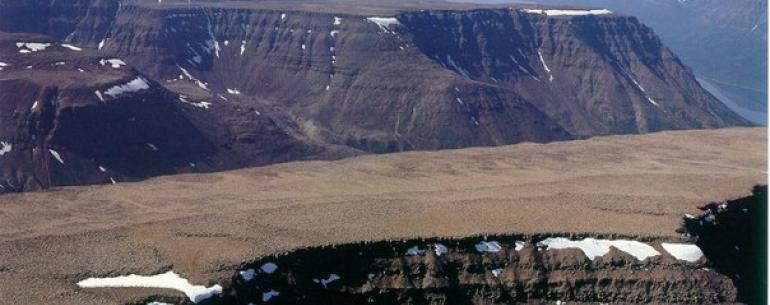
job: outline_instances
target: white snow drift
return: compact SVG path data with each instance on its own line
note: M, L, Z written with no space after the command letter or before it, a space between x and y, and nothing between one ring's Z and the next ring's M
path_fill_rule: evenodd
M106 90L104 93L114 98L121 94L137 92L143 90L149 89L150 87L146 80L143 77L139 76L125 84L114 86Z
M369 17L365 19L375 24L383 31L387 33L390 33L389 27L394 25L398 25L401 23L394 17Z
M1 142L0 143L0 156L4 155L12 151L12 147L13 147L12 143L11 143L3 141Z
M523 11L528 13L535 14L543 14L549 16L571 16L594 15L601 15L612 14L612 12L606 9L584 10L562 10L552 9L548 10L540 9L524 9Z
M42 51L51 46L51 43L46 43L26 42L17 42L16 45L20 50L18 51L21 53L28 53Z
M210 287L206 287L201 285L192 285L188 280L181 277L172 271L166 273L150 276L142 276L133 274L126 276L122 276L107 278L88 278L77 283L77 285L84 288L132 287L172 289L183 292L193 303L197 303L216 295L221 294L223 288L219 285L215 285Z
M488 252L498 252L502 250L502 246L496 241L483 241L475 245L475 249L479 252L481 253Z
M125 66L126 64L123 60L115 58L111 59L101 59L99 63L103 66L107 65L109 64L112 68L117 69L121 67L121 66Z
M610 246L614 247L637 258L640 261L647 258L660 255L660 253L651 246L641 242L626 240L604 240L588 238L578 241L573 241L566 238L558 237L556 238L547 238L537 243L538 246L547 247L550 249L565 249L574 248L579 249L591 260L606 255L610 250Z
M702 258L703 254L700 248L695 245L691 244L664 243L663 243L661 245L664 249L666 251L674 257L680 260L691 262L696 262Z
M62 47L69 49L73 51L82 51L82 48L74 46L70 44L61 44Z

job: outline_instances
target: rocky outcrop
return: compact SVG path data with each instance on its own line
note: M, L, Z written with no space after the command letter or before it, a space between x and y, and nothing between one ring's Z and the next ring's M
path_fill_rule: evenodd
M735 302L736 290L729 278L710 269L710 264L705 259L694 263L678 260L666 253L657 242L652 245L663 254L640 260L616 248L611 248L608 253L591 260L579 249L552 249L536 242L544 237L497 236L487 237L488 243L479 238L468 238L452 240L416 240L400 242L381 242L306 249L279 256L266 258L248 265L233 277L233 285L226 289L222 298L210 302L226 304L272 303L277 304L305 304L309 302L325 304L484 304L597 303L647 304L678 303L693 303L710 304Z
M689 215L685 218L685 222L682 234L696 242L713 263L715 270L730 277L738 290L738 300L747 304L762 304L767 302L767 298L764 293L767 280L766 268L767 264L767 185L755 187L751 196L728 201L709 204L701 208L703 214L696 217Z

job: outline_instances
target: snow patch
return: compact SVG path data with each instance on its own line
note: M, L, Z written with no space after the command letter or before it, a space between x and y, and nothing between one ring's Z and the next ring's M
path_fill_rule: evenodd
M154 144L150 143L146 143L148 147L154 151L158 152L157 151L159 150Z
M542 55L541 51L538 50L538 55L541 62L545 71L549 74L549 80L551 83L554 79L553 74L552 76L551 71L547 65Z
M630 76L631 80L636 87L645 94L646 99L652 104L655 106L659 107L659 104L650 97L649 96L646 91L638 82L633 76Z
M122 276L107 278L88 278L77 283L78 286L84 288L101 288L130 287L151 288L174 289L182 292L194 303L198 303L211 297L222 293L222 287L218 285L207 287L200 285L192 285L188 280L181 277L172 271L166 273L150 276L142 276L133 274L126 276Z
M203 89L208 91L207 83L203 82L200 80L194 77L185 69L180 66L178 66L178 67L187 78L196 83L197 86Z
M234 95L239 95L241 94L239 90L237 89L233 89L227 88L226 90L229 94Z
M42 51L51 46L51 43L45 43L25 42L17 42L16 45L20 50L18 51L21 53L28 53Z
M60 154L56 150L50 149L49 150L50 154L60 163L62 164L66 164L65 163L62 158Z
M261 271L267 274L271 274L275 272L278 268L278 267L275 263L269 262L264 264L260 267L260 269Z
M579 249L591 260L606 255L610 250L611 245L621 251L629 254L641 261L647 258L660 255L660 253L651 246L641 242L626 240L603 240L588 238L578 241L573 241L566 238L559 237L555 238L547 238L537 243L538 247L546 247L550 249L568 249L572 248Z
M515 251L519 251L523 249L526 244L525 242L521 241L516 241L515 244Z
M4 141L0 142L0 156L2 156L12 151L12 147L13 147L12 143L6 142L7 141Z
M98 89L97 91L96 89L95 94L101 102L104 102L104 99L102 94Z
M484 253L486 252L493 253L498 252L502 250L502 246L496 241L492 241L488 242L487 241L483 241L475 245L475 249L480 253Z
M491 271L491 273L492 273L494 277L499 277L502 273L503 269L502 268L498 268Z
M341 25L342 18L338 17L335 16L334 18L333 25L337 26L340 25Z
M187 96L183 95L179 95L179 101L183 103L189 104L195 107L200 108L208 109L212 104L211 103L206 101L194 102L188 100Z
M448 253L448 249L445 245L437 243L437 244L434 245L434 251L438 257L446 254Z
M246 40L242 41L240 48L240 55L242 56L244 54L246 47L246 41L244 41Z
M101 59L99 62L101 66L105 66L109 64L112 68L117 69L121 67L121 66L125 66L126 64L123 60L115 58L111 59Z
M427 250L420 249L419 246L415 246L408 249L407 248L406 255L411 256L416 256L423 255L426 251Z
M312 280L316 283L320 283L324 288L327 288L329 284L340 279L341 279L337 274L333 274L333 273L329 275L327 279L314 279Z
M394 17L367 17L366 20L375 24L380 28L383 32L390 33L389 27L395 25L400 25L400 22Z
M242 271L239 272L240 276L242 277L244 281L250 281L255 277L256 273L257 272L253 269L252 268Z
M98 50L101 50L104 46L106 41L106 37L105 39L101 40L98 45Z
M704 255L699 247L693 244L662 243L661 244L664 250L677 259L686 261L691 262L696 262L701 259Z
M601 15L612 14L612 12L606 9L584 10L559 10L553 9L549 10L537 9L524 9L523 11L527 13L536 14L543 14L547 16L571 16L594 15Z
M279 292L274 290L269 290L271 291L265 292L262 295L262 302L267 302L272 298L278 296L279 296L280 293Z
M82 48L78 47L68 44L61 44L62 47L69 49L73 51L82 51Z
M105 94L109 95L114 98L121 94L137 92L143 90L151 88L144 78L139 76L131 81L125 84L112 87L105 91Z

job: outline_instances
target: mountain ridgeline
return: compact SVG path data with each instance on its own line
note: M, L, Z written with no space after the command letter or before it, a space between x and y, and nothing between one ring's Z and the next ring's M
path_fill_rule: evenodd
M4 191L25 191L53 186L118 182L180 172L221 170L301 159L329 159L361 154L567 140L599 135L641 133L675 129L712 128L750 125L701 88L690 71L651 31L634 17L621 15L549 16L516 8L392 9L331 6L321 9L292 3L208 2L67 0L54 2L0 0L0 184Z

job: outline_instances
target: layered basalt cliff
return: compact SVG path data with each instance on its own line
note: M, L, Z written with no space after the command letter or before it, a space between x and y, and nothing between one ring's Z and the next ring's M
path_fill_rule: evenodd
M150 100L150 105L166 99L164 110L126 102L117 110L95 102L95 111L62 112L76 127L60 123L58 130L99 130L103 133L51 138L61 152L81 158L126 158L136 152L119 153L102 147L114 146L124 138L140 142L163 141L152 137L167 134L186 143L157 163L138 156L133 162L115 161L120 175L130 179L180 171L180 164L203 162L207 171L305 158L334 158L368 152L378 153L422 149L437 149L563 140L610 134L650 132L667 129L712 128L748 124L709 95L695 81L690 71L644 26L633 17L616 15L548 16L514 8L455 10L403 9L390 15L373 15L355 8L316 12L299 5L232 2L188 4L176 1L68 1L50 2L0 1L0 34L2 38L0 79L10 86L33 78L38 88L58 88L69 75L58 70L68 68L73 73L103 59L117 58L127 63L126 68L147 79L158 94L129 93L123 101ZM106 111L153 113L167 121L136 128L116 123L121 120L102 114ZM27 137L22 122L35 119L32 113L16 113L17 119L3 121L5 142ZM27 42L66 43L82 50L77 52L59 52L53 49L24 53L15 44ZM36 90L2 94L2 103L11 109L33 102ZM37 186L90 183L78 168L67 168L71 177L49 183L36 182ZM92 84L82 83L82 89L71 83L71 90L83 93L70 99L79 104L94 100ZM50 171L34 161L16 175L32 177L50 175ZM96 83L108 85L99 78L110 79L115 71L88 71ZM52 70L48 66L64 60L70 64ZM88 58L81 61L66 60L73 55ZM30 24L35 18L48 21Z
M306 304L310 302L320 304L513 304L517 303L540 304L559 302L582 303L611 303L634 304L693 303L710 304L735 302L737 292L729 278L710 269L710 263L705 259L689 262L672 257L657 243L651 243L658 255L642 258L614 247L603 253L584 252L577 248L549 247L543 237L490 236L485 239L469 238L453 240L419 240L345 245L296 251L287 255L266 258L249 265L233 278L233 286L225 289L223 297L209 302L227 304L257 304L261 302L279 304ZM611 240L586 239L589 248Z

